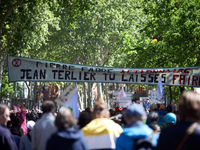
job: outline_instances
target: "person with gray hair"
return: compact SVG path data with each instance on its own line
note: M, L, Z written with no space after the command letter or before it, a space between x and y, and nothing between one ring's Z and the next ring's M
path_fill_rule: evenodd
M155 147L157 145L157 141L159 136L159 134L153 132L153 131L149 126L144 123L145 122L147 117L146 113L144 109L141 105L137 104L133 104L135 105L131 105L127 110L124 115L125 123L126 121L126 126L123 130L123 131L117 140L116 145L116 150L130 150L134 147L137 140L142 139L147 139L151 134L152 136L152 141L151 139L152 145Z
M165 124L163 122L159 122L159 116L158 112L154 111L150 112L148 115L148 119L150 122L148 125L152 123L155 124L159 125L159 126L161 130L165 128Z
M7 122L10 121L10 115L9 108L5 105L4 104L0 104L0 149L5 150L18 150L17 146L15 142L14 138L9 130L9 129L6 128Z
M89 150L87 146L86 141L84 137L83 132L79 129L74 128L74 126L76 123L75 118L74 118L70 109L66 107L62 107L58 113L55 120L55 124L58 129L58 131L54 134L51 137L48 141L47 143L46 150L63 150L67 149L74 150Z

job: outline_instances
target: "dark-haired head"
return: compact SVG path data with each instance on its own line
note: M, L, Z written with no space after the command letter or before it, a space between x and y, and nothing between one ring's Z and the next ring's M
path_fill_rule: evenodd
M91 113L90 113L86 111L82 112L81 112L78 120L78 124L80 127L81 128L82 128L86 125L91 121Z
M174 106L171 104L170 104L166 107L166 111L169 112L173 112L174 114Z
M48 113L52 112L53 114L55 107L55 105L53 101L52 101L46 100L48 101L44 101L42 105L42 109L43 113Z

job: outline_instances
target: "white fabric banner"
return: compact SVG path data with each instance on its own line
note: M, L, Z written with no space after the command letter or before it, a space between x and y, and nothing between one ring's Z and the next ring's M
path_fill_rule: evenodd
M161 100L161 99L163 95L163 86L162 85L161 78L159 76L159 80L157 88L157 99L160 100Z
M77 118L79 118L79 111L78 96L78 92L76 92L62 107L67 107L71 109L74 117Z
M192 67L168 68L117 68L107 67L91 66L71 64L55 62L42 60L38 60L20 57L8 56L8 66L9 80L10 82L23 81L34 81L49 82L47 81L56 82L93 82L112 83L135 84L146 84L157 85L160 77L163 85L177 86L181 86L200 87L200 66Z
M63 105L68 101L69 101L70 98L77 92L78 92L78 88L74 85L71 85L67 87L65 91L64 89L64 92L60 95L57 97L55 101L59 104Z

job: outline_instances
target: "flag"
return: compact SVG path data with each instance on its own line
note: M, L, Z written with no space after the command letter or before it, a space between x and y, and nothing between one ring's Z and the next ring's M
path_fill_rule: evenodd
M78 90L77 86L73 85L71 85L67 87L61 95L57 97L55 101L59 104L62 105L63 105L75 94Z
M14 111L17 111L17 106L13 105Z
M124 91L123 87L122 87L117 97L117 100L121 99L128 96L126 94Z
M23 134L26 135L27 133L26 119L26 112L23 110L21 110L20 115L21 120L20 118L21 122L20 120L20 127L23 131Z
M157 97L155 97L159 100L161 100L161 99L163 95L163 88L161 78L159 76L159 80L157 88Z
M72 113L75 118L79 118L79 112L78 97L78 90L71 98L67 100L67 102L61 107L69 107L67 108L71 109Z
M20 108L14 105L13 106L15 112L22 110Z

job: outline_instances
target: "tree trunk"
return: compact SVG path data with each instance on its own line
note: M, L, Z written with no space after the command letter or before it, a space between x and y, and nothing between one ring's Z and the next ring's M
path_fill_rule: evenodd
M40 109L41 95L43 84L44 83L39 82L39 87L38 100L38 109Z
M85 82L83 82L83 94L84 94L83 98L84 106L84 110L87 106L87 100L86 87Z
M48 97L51 97L53 95L51 93L53 85L54 84L50 83L48 85Z
M103 99L102 88L101 83L97 83L97 101L100 97L101 98Z
M34 86L33 90L34 88L33 93L33 102L31 108L31 109L34 108L37 97L37 82L34 82Z
M191 87L191 90L194 91L194 87Z
M87 105L90 109L91 108L92 96L92 90L91 83L88 82L88 98Z
M104 95L105 93L105 101L108 105L108 108L110 108L109 101L108 90L108 86L105 86L108 84L105 84L104 92L105 90Z
M30 95L31 87L30 88L31 82L26 83L28 82L26 80L25 83L28 89L28 95L26 99L25 107L28 108L30 108L28 106L30 105L28 104L30 99Z
M171 86L169 86L169 90L170 98L170 105L172 101L172 95Z
M120 90L119 89L119 85L120 84L116 83L116 91Z
M2 61L0 65L0 103L2 103L1 89L2 87L1 83L2 81L3 69L4 61Z
M79 97L78 101L80 109L83 110L84 109L83 106L84 108L83 104L83 100L81 95L82 91L83 90L80 91L79 89L78 96Z
M3 70L4 67L4 64L6 60L6 55L8 54L5 53L1 43L1 40L0 43L0 103L2 103L2 98L1 93L2 83L1 85L2 81L3 72L4 68Z

